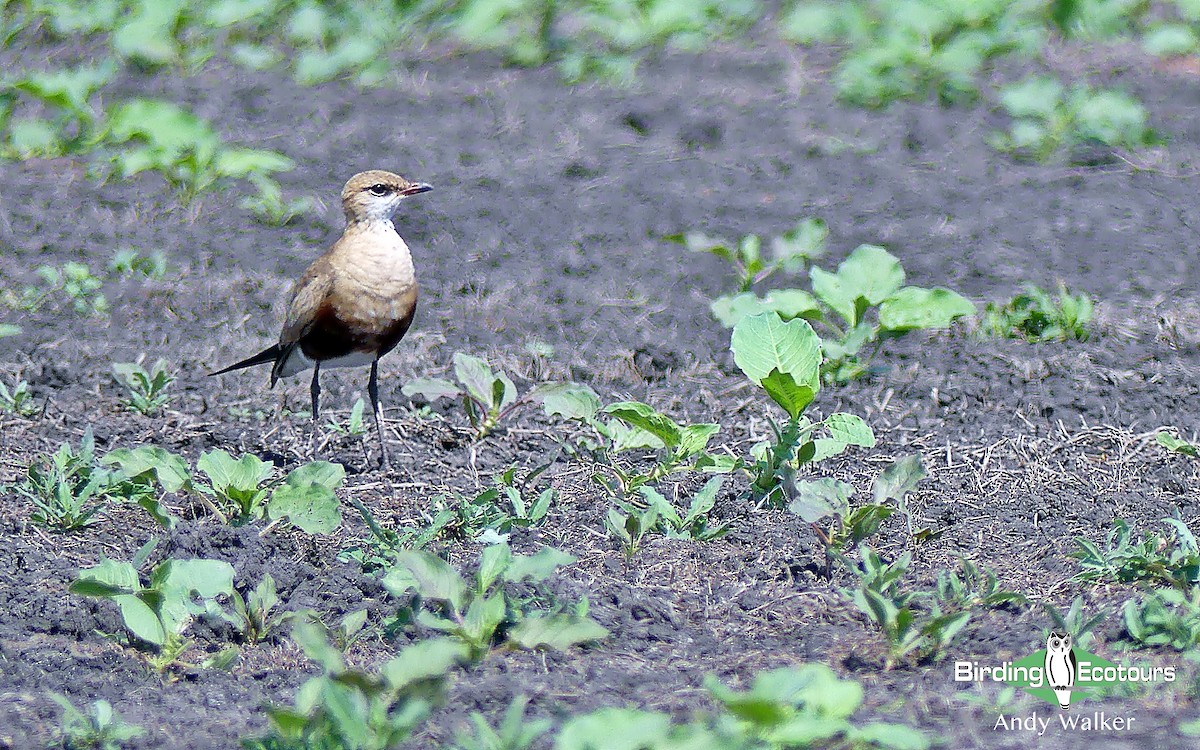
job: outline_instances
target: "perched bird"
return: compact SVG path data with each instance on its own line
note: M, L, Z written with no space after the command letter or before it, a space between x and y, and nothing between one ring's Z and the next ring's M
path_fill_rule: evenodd
M380 446L380 464L385 469L389 466L382 425L383 415L378 393L378 359L396 347L412 323L419 295L410 250L395 228L391 218L404 198L431 190L428 184L411 182L388 171L372 170L353 175L343 188L341 198L347 225L340 239L310 265L293 290L289 309L278 343L248 358L210 374L215 375L272 362L271 387L282 377L291 377L311 367L312 418L315 430L319 414L320 373L323 368L371 365L368 389Z

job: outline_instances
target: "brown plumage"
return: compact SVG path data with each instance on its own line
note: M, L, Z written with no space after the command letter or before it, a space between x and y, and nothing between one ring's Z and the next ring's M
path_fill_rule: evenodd
M321 368L371 365L369 388L384 468L388 463L381 424L382 415L377 386L377 359L394 349L412 324L419 291L409 249L390 220L403 198L431 190L430 185L410 182L395 174L378 169L355 174L344 186L341 197L347 225L343 234L325 254L314 260L293 289L289 309L278 343L244 360L210 374L217 375L271 361L271 384L312 367L314 371L311 387L314 430L319 412L319 375Z

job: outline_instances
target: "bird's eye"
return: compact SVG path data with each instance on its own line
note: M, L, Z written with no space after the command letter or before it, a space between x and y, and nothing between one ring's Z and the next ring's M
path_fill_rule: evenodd
M392 188L390 186L383 184L376 184L367 188L368 192L377 197L383 197L388 195L393 192Z

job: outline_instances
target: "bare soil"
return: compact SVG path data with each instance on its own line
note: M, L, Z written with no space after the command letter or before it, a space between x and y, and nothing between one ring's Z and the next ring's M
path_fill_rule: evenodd
M910 722L953 748L1128 748L1192 746L1176 726L1197 716L1193 673L1173 650L1122 652L1120 606L1137 588L1075 583L1075 536L1102 542L1116 518L1147 531L1176 511L1197 531L1198 463L1156 446L1153 431L1168 424L1188 438L1200 431L1200 263L1195 240L1200 88L1195 78L1110 60L1100 74L1141 96L1170 145L1153 154L1115 155L1090 168L1020 164L985 145L999 118L988 109L901 103L881 113L849 109L834 102L823 64L773 43L652 61L631 90L561 85L552 72L506 70L487 56L397 57L395 85L366 91L337 83L302 89L285 77L214 66L195 77L125 74L121 94L162 96L190 106L238 143L279 150L297 161L284 190L321 199L321 211L280 229L257 224L230 188L183 208L157 176L98 184L69 159L0 164L0 281L26 284L39 264L81 260L101 269L119 246L163 251L174 269L165 280L110 283L111 318L89 320L55 307L15 318L24 333L0 341L0 375L28 379L45 412L30 420L0 414L0 481L14 481L31 460L93 427L100 451L152 442L193 459L209 448L255 453L287 469L308 460L307 382L302 378L270 392L260 370L210 380L205 373L273 342L290 282L341 231L337 192L354 171L384 167L437 187L406 204L396 223L414 250L424 294L413 331L381 367L394 467L387 476L370 469L360 441L325 431L322 456L347 464L347 489L387 524L416 525L437 493L478 491L499 469L555 461L545 479L562 493L544 526L512 536L519 551L550 544L579 557L552 585L563 598L586 597L611 639L565 653L498 652L453 678L449 698L412 747L444 747L474 710L496 718L515 694L531 696L531 715L558 717L618 704L668 711L682 720L711 704L701 684L707 673L741 686L762 669L819 660L867 688L859 718ZM482 443L472 443L459 410L415 407L399 391L409 378L444 375L456 350L486 357L525 385L550 378L587 382L607 400L638 398L680 418L720 422L717 444L744 454L764 434L771 407L737 372L707 302L730 286L727 268L661 239L680 230L774 236L808 215L829 222L829 268L861 242L882 243L901 259L912 284L951 287L982 303L1060 280L1099 299L1097 333L1090 341L1050 345L980 339L966 330L888 342L871 378L822 392L813 408L862 414L880 438L875 449L849 453L814 470L854 483L860 499L892 459L919 451L930 472L912 502L939 537L914 549L913 586L927 587L962 554L1035 602L977 615L941 661L885 669L882 638L839 591L852 583L844 571L825 579L809 528L787 512L757 509L744 498L745 478L729 481L715 513L734 530L713 543L652 539L630 560L603 533L608 502L583 466L557 454L563 427L527 409ZM288 702L313 667L285 636L244 649L233 671L189 670L161 678L135 653L99 635L122 629L115 607L67 593L76 570L105 556L124 560L159 530L141 510L117 507L88 531L56 536L29 524L29 506L10 490L0 494L0 747L37 749L53 739L60 712L46 691L63 691L78 704L104 697L128 720L150 730L131 748L226 748L266 726L263 704ZM1037 649L1050 622L1041 605L1065 608L1080 595L1088 612L1108 612L1090 649L1117 661L1180 666L1180 682L1081 705L1137 718L1130 731L1092 734L993 732L996 714L979 702L997 691L954 684L952 661L1017 659ZM154 557L214 557L234 564L239 587L272 573L287 608L312 607L330 618L367 606L373 627L397 607L375 579L335 555L366 532L348 506L346 524L332 539L225 527L201 514L164 538ZM178 375L170 410L152 419L123 410L111 363L163 357ZM325 404L340 419L366 387L365 370L327 374ZM357 664L379 664L404 643L373 634L350 650ZM889 558L909 544L902 519L892 518L876 543ZM235 638L227 628L197 627L197 651L217 651ZM479 545L462 541L440 545L456 564L472 561ZM1030 699L1008 713L1048 710ZM61 49L10 51L54 57Z

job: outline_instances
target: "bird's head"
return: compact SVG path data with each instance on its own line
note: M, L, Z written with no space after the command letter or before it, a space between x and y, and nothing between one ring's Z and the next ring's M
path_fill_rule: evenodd
M431 186L427 184L411 182L396 174L381 170L370 170L353 175L345 185L341 195L344 212L349 222L389 220L404 198L431 190Z

